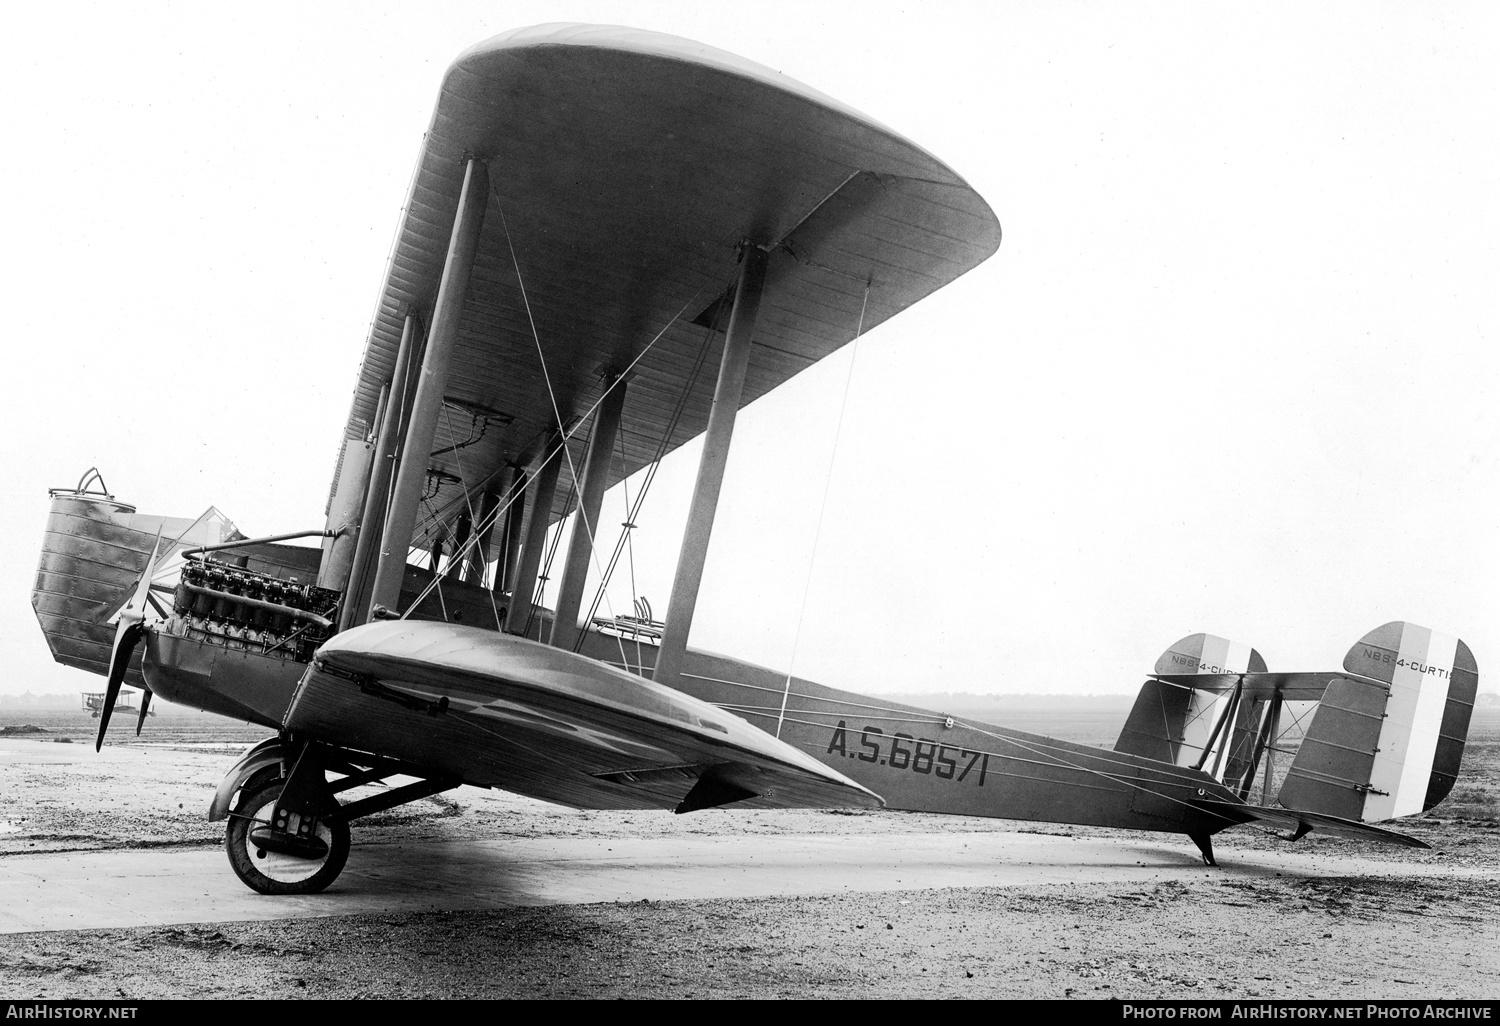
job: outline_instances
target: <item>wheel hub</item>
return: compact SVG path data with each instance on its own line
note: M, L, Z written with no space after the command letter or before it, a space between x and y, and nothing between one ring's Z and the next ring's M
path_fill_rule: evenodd
M274 828L268 825L252 827L249 832L249 841L258 848L296 858L310 860L321 860L329 854L329 846L318 836L297 836Z

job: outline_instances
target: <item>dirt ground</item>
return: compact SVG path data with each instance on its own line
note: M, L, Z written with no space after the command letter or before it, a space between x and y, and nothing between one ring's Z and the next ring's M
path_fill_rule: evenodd
M1249 880L1229 872L1190 883L949 889L834 896L530 907L499 910L0 935L0 998L211 997L1081 998L1162 999L1289 998L1500 998L1500 715L1475 720L1459 786L1437 813L1399 825L1434 846L1427 852L1379 848L1311 835L1297 847L1382 858L1390 875ZM207 718L160 716L140 741L115 728L103 754L95 755L87 717L31 715L34 733L15 733L28 717L6 715L7 736L50 745L44 764L0 761L0 859L38 851L218 845L221 828L203 819L209 798L234 754L261 733ZM879 812L590 813L465 788L359 823L355 843L504 836L661 836L726 833L1092 832L1081 828ZM1236 851L1284 848L1287 843L1255 829L1237 828L1216 838L1221 862L1231 865ZM1430 875L1432 866L1462 868L1464 875ZM1420 879L1403 870L1414 861L1429 869Z

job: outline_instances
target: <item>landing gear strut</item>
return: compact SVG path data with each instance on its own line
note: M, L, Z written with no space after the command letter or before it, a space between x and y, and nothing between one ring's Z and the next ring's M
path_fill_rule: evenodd
M1217 865L1213 852L1212 841L1212 835L1207 833L1190 833L1189 836L1199 848L1204 864L1211 867L1216 867Z

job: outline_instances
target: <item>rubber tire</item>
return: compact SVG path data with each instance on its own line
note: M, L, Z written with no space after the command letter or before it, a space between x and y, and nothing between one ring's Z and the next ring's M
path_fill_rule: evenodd
M241 792L239 803L230 817L225 839L226 850L233 872L249 887L260 894L275 895L312 894L323 891L340 875L349 855L351 844L348 824L336 815L337 803L330 794L327 803L331 815L320 819L320 834L329 846L329 852L316 872L299 880L278 880L261 872L248 837L255 815L274 802L282 792L285 780L278 778L261 781L251 780Z

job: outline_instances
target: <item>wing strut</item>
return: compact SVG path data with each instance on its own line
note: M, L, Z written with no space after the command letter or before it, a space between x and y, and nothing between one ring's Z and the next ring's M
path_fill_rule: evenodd
M401 437L409 419L414 392L412 377L408 372L414 348L419 345L416 317L408 311L405 319L396 357L386 410L380 421L376 447L357 539L353 565L340 618L340 631L364 623L368 617L368 594L371 587L384 524L392 477Z
M612 454L624 407L626 381L611 378L602 401L598 406L590 435L582 479L578 484L579 499L578 512L564 563L549 643L554 646L571 650L578 630L576 623L599 522L599 517Z
M510 470L510 476L502 495L501 504L505 510L502 520L495 525L495 544L500 554L492 589L498 597L504 595L509 609L514 607L515 577L519 560L525 514L528 508L527 486L528 481L524 468L514 465Z
M385 525L372 593L371 605L396 609L422 493L427 481L427 469L449 370L458 337L464 304L489 196L487 168L477 159L470 158L466 163L464 179L412 407L390 509Z
M654 675L655 681L674 687L680 673L705 562L715 514L747 368L750 349L764 283L767 260L767 252L746 241L730 320L724 343L719 372L688 519L683 538Z
M1274 755L1277 750L1275 746L1280 738L1280 722L1283 703L1282 695L1278 691L1273 697L1267 715L1267 726L1263 735L1264 741L1262 749L1265 760L1264 780L1260 804L1267 805L1271 804L1274 780ZM1250 776L1255 772L1253 765ZM1248 795L1242 795L1246 800Z
M1213 728L1194 769L1202 770L1210 758L1217 755L1216 768L1229 744L1230 740L1228 734L1216 753L1215 747L1221 735L1233 720L1237 711L1243 688L1243 677L1236 681L1235 688L1230 697L1223 712Z
M509 608L506 618L506 632L524 635L531 618L534 590L546 541L548 523L563 458L561 454L562 436L554 433L541 446L539 459L545 462L527 471L525 502L531 514L525 520L524 535L514 574Z
M1263 716L1260 730L1248 764L1236 790L1241 800L1247 801L1261 758L1266 758L1266 772L1262 795L1262 804L1269 804L1272 785L1271 751L1277 738L1276 730L1279 724L1282 697L1278 691L1272 698Z

